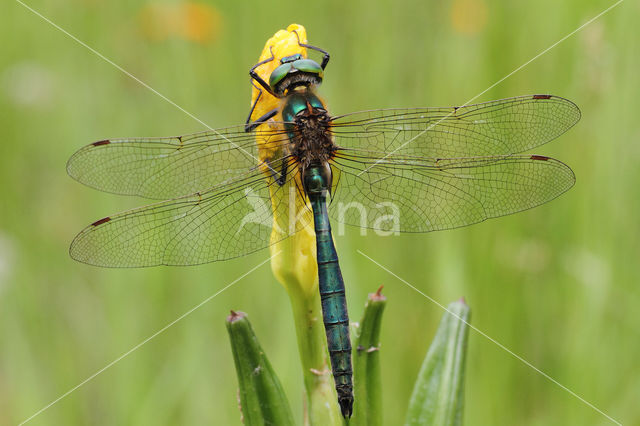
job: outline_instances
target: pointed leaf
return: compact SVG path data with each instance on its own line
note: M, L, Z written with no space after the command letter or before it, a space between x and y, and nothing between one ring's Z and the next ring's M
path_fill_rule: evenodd
M464 400L464 378L467 344L470 309L462 299L450 304L440 323L435 337L429 349L418 376L410 402L405 425L410 426L428 425L449 426L458 426L462 424L462 419Z
M292 413L282 387L255 335L245 313L233 311L227 318L227 327L230 338L239 384L239 397L244 424L249 426L260 425L294 425Z

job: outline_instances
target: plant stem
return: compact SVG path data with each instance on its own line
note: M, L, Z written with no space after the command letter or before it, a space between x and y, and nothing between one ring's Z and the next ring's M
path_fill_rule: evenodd
M342 425L342 418L337 403L337 399L328 361L325 333L319 310L319 294L305 300L294 301L292 295L292 306L294 314L298 344L302 364L304 381L308 399L308 414L311 425Z
M314 426L322 426L343 425L343 419L338 406L333 380L330 371L325 333L323 325L317 279L317 267L315 261L315 242L302 231L273 246L272 251L279 250L272 260L272 268L275 275L287 290L292 307L307 399L307 410L304 423Z

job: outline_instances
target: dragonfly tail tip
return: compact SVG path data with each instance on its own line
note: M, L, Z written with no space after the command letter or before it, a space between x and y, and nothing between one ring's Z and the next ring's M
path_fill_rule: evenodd
M346 419L350 418L352 414L353 402L353 396L349 395L349 396L340 397L339 399L339 403L343 417Z

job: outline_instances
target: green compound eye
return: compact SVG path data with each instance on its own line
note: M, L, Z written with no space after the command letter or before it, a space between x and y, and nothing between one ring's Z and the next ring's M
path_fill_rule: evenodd
M277 84L289 73L292 68L292 63L286 63L277 67L271 74L269 80L269 85L273 90Z
M316 62L310 59L299 59L292 63L293 67L298 70L304 72L316 74L321 78L323 77L323 71L320 65Z

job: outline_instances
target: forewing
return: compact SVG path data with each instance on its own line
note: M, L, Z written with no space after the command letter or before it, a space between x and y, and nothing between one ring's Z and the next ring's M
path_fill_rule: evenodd
M143 196L147 198L164 200L206 190L231 181L253 169L260 163L256 142L256 135L265 136L274 147L280 145L288 139L283 132L271 130L266 126L247 134L241 126L176 137L156 138L113 139L96 142L79 149L69 160L67 166L68 174L80 182L96 189L119 194Z
M502 155L520 153L550 141L565 132L579 120L580 112L577 106L569 100L551 95L528 95L466 106L445 108L388 109L358 112L333 118L331 130L338 145L345 148L354 148L373 152L431 158L451 158Z
M270 239L273 219L269 190L273 185L279 185L272 179L265 179L263 172L257 171L251 175L216 189L150 205L111 216L95 222L84 229L73 241L70 250L71 257L79 261L93 265L109 267L137 267L161 265L194 265L237 257L262 249L275 242Z
M338 185L332 200L330 213L335 220L351 225L393 232L425 232L455 228L532 208L555 198L569 189L576 182L572 170L565 164L552 158L534 155L521 155L421 160L396 157L378 158L359 156L342 152L334 160L334 166L340 169Z

